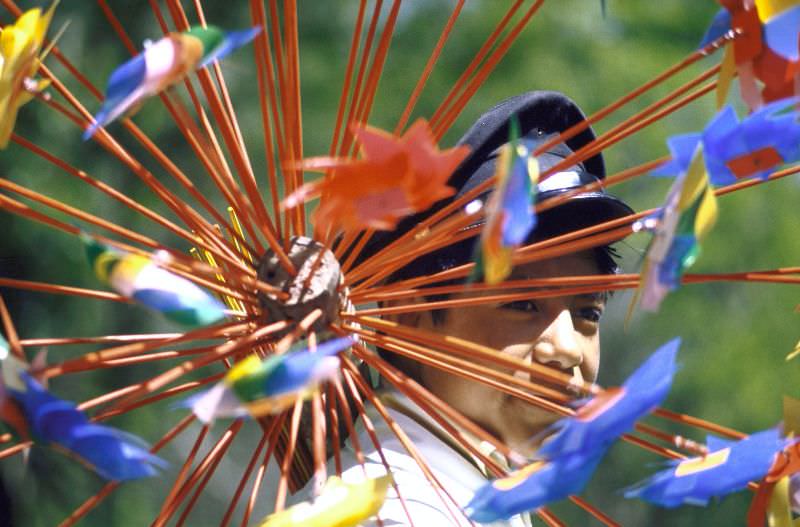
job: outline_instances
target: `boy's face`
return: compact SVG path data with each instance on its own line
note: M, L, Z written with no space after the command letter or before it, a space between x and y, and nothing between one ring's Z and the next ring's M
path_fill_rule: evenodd
M592 382L596 379L599 363L599 321L605 306L604 295L577 295L448 309L444 322L434 324L429 312L422 315L417 322L425 329L470 340L527 361L536 362L569 374L577 380ZM510 446L525 454L531 455L537 446L531 440L536 434L555 421L559 416L483 384L456 376L428 366L420 366L418 377L427 388ZM516 267L510 279L524 279L599 274L594 253L588 251ZM508 372L530 380L529 374L522 372Z

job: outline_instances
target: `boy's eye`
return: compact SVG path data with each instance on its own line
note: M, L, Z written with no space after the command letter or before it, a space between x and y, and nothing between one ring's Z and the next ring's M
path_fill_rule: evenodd
M577 310L577 315L581 318L588 321L595 323L599 322L603 312L602 308L595 306L589 307L584 307Z
M507 303L502 305L501 308L506 309L512 310L520 312L537 312L539 311L538 307L534 301L530 300L520 300Z

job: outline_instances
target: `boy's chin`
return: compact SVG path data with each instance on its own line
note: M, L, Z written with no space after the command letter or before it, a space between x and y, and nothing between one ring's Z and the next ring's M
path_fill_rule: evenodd
M515 412L518 412L518 420L522 423L533 428L537 428L544 429L564 416L558 414L523 401L519 400L515 407Z
M515 433L512 435L522 440L524 437L524 443L530 446L530 449L534 451L546 440L548 430L552 424L559 420L562 416L519 400L519 404L515 404L513 410L513 416L507 416L515 422Z

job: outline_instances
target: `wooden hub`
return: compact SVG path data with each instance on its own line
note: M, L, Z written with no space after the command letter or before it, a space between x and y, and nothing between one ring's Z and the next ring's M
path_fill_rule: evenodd
M338 315L345 302L340 291L342 280L340 266L333 253L317 242L307 237L292 237L287 255L297 270L296 276L292 276L281 264L274 251L268 250L263 256L259 265L258 276L260 280L276 287L289 295L287 299L280 299L275 296L262 292L258 295L268 321L288 320L298 322L318 307L323 313L312 327L315 331L327 331L331 323L338 320Z

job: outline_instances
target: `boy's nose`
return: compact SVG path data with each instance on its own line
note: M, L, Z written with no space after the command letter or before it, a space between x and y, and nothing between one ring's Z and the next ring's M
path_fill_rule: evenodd
M565 309L560 311L538 338L533 347L533 358L538 362L545 365L555 366L564 371L580 365L583 359L570 311Z

